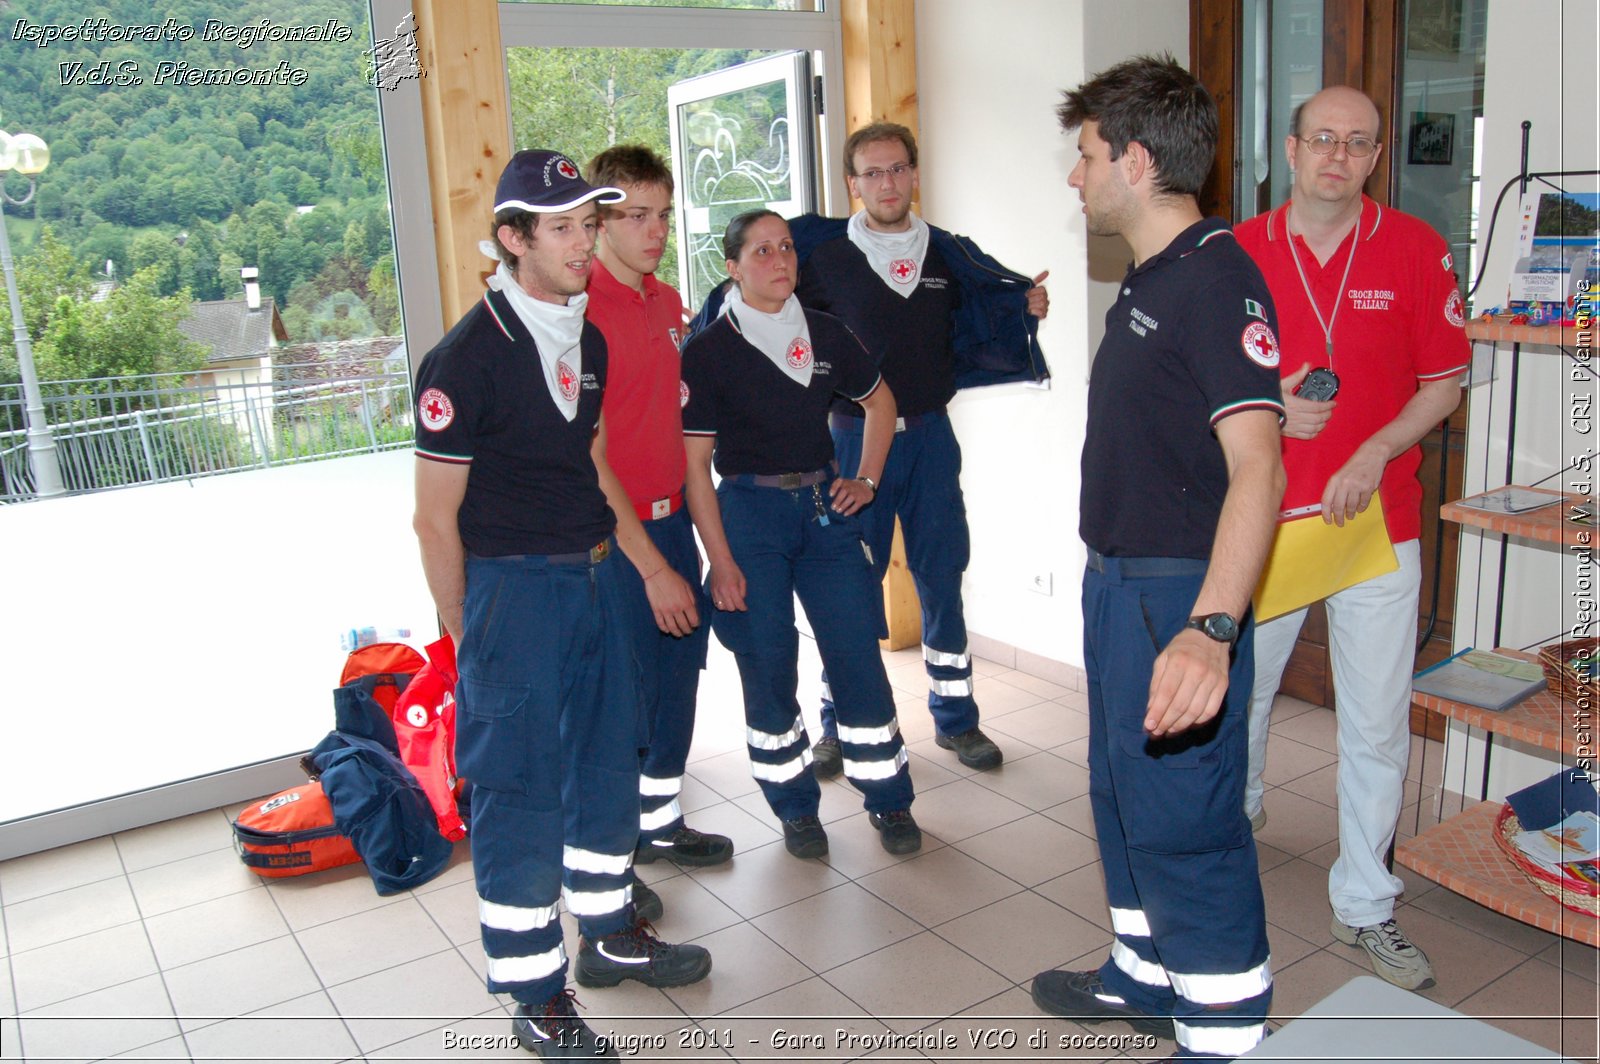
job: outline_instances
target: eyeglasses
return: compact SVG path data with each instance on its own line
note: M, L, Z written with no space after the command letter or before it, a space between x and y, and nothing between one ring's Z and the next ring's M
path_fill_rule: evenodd
M1308 138L1300 138L1314 155L1331 155L1337 146L1343 145L1348 155L1354 158L1364 158L1372 155L1377 149L1377 143L1366 137L1354 137L1344 140L1340 140L1327 133L1320 133Z
M874 168L863 171L856 176L858 180L875 184L881 182L885 176L891 176L897 181L915 168L910 163L899 163L887 168Z

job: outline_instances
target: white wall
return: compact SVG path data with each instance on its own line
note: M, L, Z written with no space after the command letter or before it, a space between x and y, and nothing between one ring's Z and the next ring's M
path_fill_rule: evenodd
M1593 170L1600 167L1596 112L1600 89L1595 60L1600 28L1595 0L1529 0L1523 3L1494 2L1488 10L1484 111L1483 176L1479 190L1480 247L1485 237L1496 194L1519 171L1522 121L1531 121L1530 171ZM1596 450L1596 432L1579 433L1568 416L1575 392L1595 393L1593 378L1572 379L1570 362L1548 347L1523 347L1513 480L1526 484L1557 472L1577 454ZM1501 643L1517 647L1548 640L1571 626L1576 610L1577 563L1569 551L1512 541L1507 570L1507 600ZM1476 345L1475 382L1470 397L1466 482L1469 492L1504 484L1510 383L1510 346ZM1498 538L1463 533L1457 604L1457 646L1489 646L1493 639L1493 601L1499 557ZM1474 310L1505 303L1517 225L1517 189L1511 189L1502 208ZM1547 754L1503 750L1497 741L1490 795L1495 797L1553 772ZM1451 779L1471 780L1470 793L1477 793L1479 742L1461 743L1459 731L1452 746ZM1563 179L1567 190L1592 192L1600 187L1592 177ZM1569 473L1545 485L1574 491ZM1493 351L1496 377L1478 372Z
M964 391L951 407L964 455L963 484L973 541L973 557L964 589L969 631L1034 656L1082 670L1080 593L1084 551L1078 536L1079 458L1083 440L1089 363L1130 253L1121 241L1087 237L1077 195L1065 182L1076 157L1076 139L1061 133L1054 114L1061 92L1131 54L1166 49L1186 62L1188 25L1186 0L1145 0L1124 5L1067 0L1008 0L1001 18L993 5L961 0L920 0L916 18L923 212L936 225L970 235L999 260L1031 275L1048 268L1052 310L1039 339L1054 377L1048 391L1014 384ZM1028 588L1039 573L1052 579L1052 594L1044 597Z

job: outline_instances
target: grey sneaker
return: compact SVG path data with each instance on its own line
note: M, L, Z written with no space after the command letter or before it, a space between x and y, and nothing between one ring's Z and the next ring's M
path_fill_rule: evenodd
M1378 976L1395 985L1410 990L1426 989L1435 985L1434 971L1426 955L1408 940L1392 918L1378 924L1357 928L1346 925L1335 916L1330 927L1334 937L1343 944L1360 947L1365 950L1372 968Z

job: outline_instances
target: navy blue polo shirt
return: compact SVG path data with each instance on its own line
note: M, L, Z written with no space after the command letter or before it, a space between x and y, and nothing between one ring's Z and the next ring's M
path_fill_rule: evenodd
M479 556L576 553L591 548L611 534L616 523L598 483L590 448L599 420L606 375L606 347L599 329L586 322L580 339L580 364L574 368L579 396L576 416L568 423L549 393L536 343L502 294L489 291L420 362L415 385L417 400L416 454L424 459L472 466L457 521L465 550Z
M839 316L862 341L895 395L900 416L914 416L943 408L956 393L952 349L952 316L960 294L944 258L930 243L914 293L907 297L894 293L847 236L820 243L810 254L801 271L796 294L804 306ZM859 417L863 414L858 404L839 397L833 410Z
M833 461L834 451L826 415L835 395L859 402L876 388L881 378L861 344L844 324L830 315L806 310L815 366L809 384L804 386L781 370L740 334L728 313L697 334L683 348L683 382L687 395L682 418L685 436L715 436L714 467L722 477L740 474L774 475L819 470Z
M1226 416L1246 410L1270 410L1282 418L1275 319L1269 291L1257 267L1235 241L1225 220L1210 217L1184 230L1166 249L1128 272L1106 320L1106 329L1091 370L1086 438L1082 456L1080 535L1088 546L1108 556L1209 558L1229 476L1213 427Z

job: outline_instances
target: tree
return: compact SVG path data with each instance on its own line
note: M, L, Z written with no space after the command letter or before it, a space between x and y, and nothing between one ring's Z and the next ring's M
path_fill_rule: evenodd
M17 286L30 342L37 349L56 311L58 300L65 297L70 303L89 301L95 283L86 264L75 258L70 248L48 226L42 229L36 248L16 261ZM15 353L9 299L0 299L0 384L14 384L21 380Z
M203 364L205 351L179 331L178 324L188 316L190 300L186 290L166 298L157 293L155 267L138 271L101 302L82 301L60 296L36 351L41 378L53 380L88 380L119 376L141 376L159 373L192 371Z

